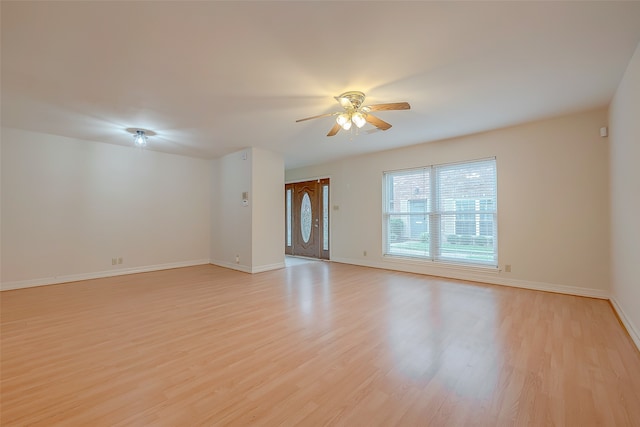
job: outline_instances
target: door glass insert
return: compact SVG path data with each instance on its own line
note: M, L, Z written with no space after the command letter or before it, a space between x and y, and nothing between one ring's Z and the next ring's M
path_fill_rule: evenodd
M311 202L309 196L307 192L305 192L302 200L301 207L301 232L303 240L306 244L308 242L311 234L312 221L312 217Z

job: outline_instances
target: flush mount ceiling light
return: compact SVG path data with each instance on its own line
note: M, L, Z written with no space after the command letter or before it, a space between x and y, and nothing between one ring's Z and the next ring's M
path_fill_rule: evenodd
M157 134L154 132L149 130L136 128L129 128L125 130L132 134L135 146L140 147L145 147L147 144L149 136L154 136Z
M362 128L367 122L383 131L391 128L391 124L386 122L371 114L372 111L406 110L410 109L410 105L406 102L379 104L364 106L365 93L358 91L349 91L335 97L345 111L329 113L297 120L299 122L317 118L332 116L336 116L336 123L326 136L332 136L336 135L340 129L349 130L354 123L357 128Z
M138 130L136 134L135 136L134 134L134 144L137 146L142 147L146 146L147 142L147 136L146 136L144 131L142 130Z

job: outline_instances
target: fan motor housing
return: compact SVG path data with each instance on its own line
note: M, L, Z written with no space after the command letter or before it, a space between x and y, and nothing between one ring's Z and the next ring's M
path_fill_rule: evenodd
M345 98L348 99L353 107L353 110L358 110L363 103L365 98L365 93L358 91L348 91L338 96L337 99Z

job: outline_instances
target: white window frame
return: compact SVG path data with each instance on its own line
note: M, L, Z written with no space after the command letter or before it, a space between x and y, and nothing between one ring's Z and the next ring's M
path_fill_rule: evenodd
M416 168L383 172L383 253L385 257L400 258L407 258L438 263L457 264L468 266L498 268L498 212L497 189L497 163L495 158L489 158L449 164L432 165ZM493 167L493 195L482 195L460 192L440 201L441 186L439 181L443 172L450 171L458 165L461 169L467 169L475 164L479 167L479 172L488 166ZM411 218L416 215L423 215L428 224L427 236L428 240L424 253L420 254L418 250L399 249L394 252L392 244L399 244L391 241L390 225L393 218ZM426 212L422 213L411 212L409 208L398 210L393 208L393 179L401 176L410 174L423 175L424 188L420 191L428 195L429 202L423 204L428 207ZM445 235L444 230L455 226L455 217L462 212L443 208L444 204L450 205L452 200L455 206L457 200L474 200L474 210L462 213L475 216L475 234L464 237L466 246L469 238L473 238L473 245L464 247L462 243L457 253L455 244L443 240L448 240L451 235ZM492 237L482 233L481 224L486 224L487 216L492 216ZM444 223L452 217L454 222L448 226ZM493 249L492 253L483 248L489 247ZM490 180L491 175L483 175ZM413 221L409 220L404 227ZM483 205L486 210L480 210ZM486 203L489 199L493 203ZM410 205L409 201L403 204ZM491 205L491 209L485 207ZM457 234L453 233L453 239ZM476 241L482 242L476 245Z

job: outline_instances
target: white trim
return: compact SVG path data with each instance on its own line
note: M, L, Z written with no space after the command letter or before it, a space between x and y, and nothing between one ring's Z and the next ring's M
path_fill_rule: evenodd
M0 285L0 291L11 290L70 282L116 276L169 269L209 264L209 260L195 260L154 265L120 269L116 270L58 276L18 281L4 282Z
M278 269L285 268L285 261L282 262L271 264L254 267L232 263L224 261L215 260L211 260L210 264L243 272L251 274L274 270Z
M289 181L285 181L285 185L312 181L316 181L324 179L328 179L331 180L331 175L328 175L324 176L319 176L310 178L306 178L295 180Z
M625 312L615 297L611 296L610 299L613 307L617 314L637 348L640 352L640 333L639 329L635 326L629 317Z
M230 269L247 273L252 273L251 268L251 267L245 265L237 264L230 262L223 261L217 260L210 260L210 264Z
M331 262L335 262L362 266L436 276L528 289L603 299L609 299L635 345L640 352L640 333L625 312L615 297L610 296L606 291L562 285L505 278L497 276L495 272L489 272L482 274L475 274L477 269L470 269L466 267L459 269L449 266L429 272L420 271L416 268L407 268L413 266L408 263L402 263L404 268L394 267L392 263L386 264L347 258L332 258ZM0 284L0 291L5 291L40 286L138 273L193 266L199 265L210 264L248 273L256 273L285 268L285 262L276 263L252 268L242 265L213 260L194 260L188 261L162 264L108 271L70 275L28 280L7 282Z
M132 274L162 270L200 265L212 264L248 273L256 273L278 269L286 267L284 262L277 263L251 268L246 266L218 261L204 260L195 260L146 266L120 269L111 271L107 271L58 276L18 281L2 282L0 285L0 291L6 291L41 286L51 285L78 281Z
M550 292L578 296L609 300L609 292L604 290L571 286L572 285L566 285L541 282L528 281L515 279L507 279L499 277L493 282L487 282L494 284L512 287Z
M609 299L609 293L605 290L577 287L566 285L556 284L515 279L504 277L499 270L465 267L457 268L451 265L443 266L420 266L413 263L402 263L384 262L364 261L356 259L344 258L331 258L335 262L364 266L383 269L429 275L448 278L527 289L602 299Z
M285 268L285 263L284 261L282 262L254 267L251 270L252 273L258 273L263 272Z

